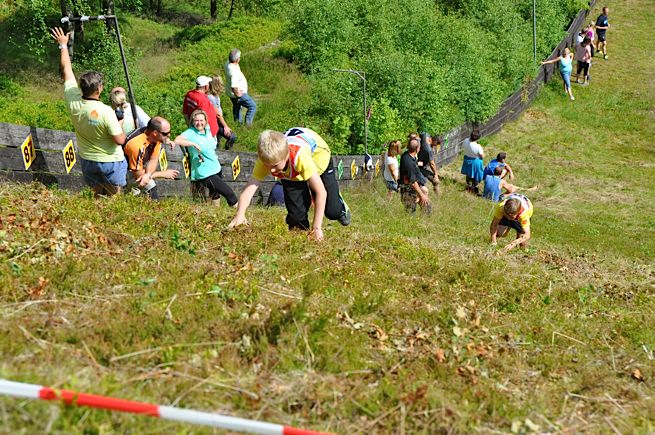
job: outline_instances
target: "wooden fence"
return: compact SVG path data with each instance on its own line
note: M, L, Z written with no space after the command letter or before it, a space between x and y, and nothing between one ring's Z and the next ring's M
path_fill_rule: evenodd
M71 140L76 150L76 138L74 133L70 132L0 123L0 179L22 182L37 181L47 185L55 185L62 189L78 191L83 188L84 184L79 163L74 165L68 173L63 150ZM453 161L459 154L463 142L475 126L485 136L498 132L504 124L517 118L533 101L543 83L548 83L558 67L552 63L541 67L536 77L504 101L496 115L483 124L477 125L466 123L445 134L445 141L441 149L437 151L435 159L438 166L443 166ZM218 150L217 154L223 168L223 177L239 195L253 169L256 153L226 151ZM366 172L364 165L364 155L348 156L334 155L332 160L336 170L341 165L343 170L338 172L339 183L344 188L359 182L381 176L376 169ZM173 180L156 180L161 196L181 196L190 194L190 182L184 178L183 156L179 147L173 151L166 148L168 167L179 171L180 178ZM570 25L566 36L553 51L550 58L560 55L566 47L574 47L576 34L586 20L589 10L581 10ZM254 202L260 202L266 199L274 183L273 179L267 179L262 185ZM31 161L29 169L25 169L25 152L23 145L30 135L34 146L34 155L26 155ZM238 155L240 163L240 171L235 177L230 166ZM373 156L373 165L378 164L383 168L384 162L379 161L379 156ZM591 0L590 8L596 2Z

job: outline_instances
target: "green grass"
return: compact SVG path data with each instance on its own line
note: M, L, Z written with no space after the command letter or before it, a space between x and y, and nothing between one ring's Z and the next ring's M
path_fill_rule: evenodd
M351 228L327 223L324 244L307 243L306 234L286 231L282 209L254 209L248 214L252 227L237 231L224 230L233 213L181 200L148 203L128 196L99 201L34 185L0 184L0 377L343 433L510 432L543 431L649 433L655 431L654 366L645 351L655 349L655 221L652 210L655 199L651 126L655 98L652 32L638 31L653 27L652 1L640 0L627 9L611 1L610 61L594 60L592 86L574 88L576 102L567 101L557 81L547 86L529 111L485 144L488 157L505 150L517 175L516 185L539 187L528 194L534 202L533 239L529 250L499 256L487 243L491 204L465 194L457 162L444 169L444 192L431 217L405 215L398 200L387 202L381 181L344 192L354 214ZM127 415L4 398L0 400L0 432L9 433L213 433L206 429ZM257 84L267 94L298 86L275 81ZM632 376L639 368L643 382Z

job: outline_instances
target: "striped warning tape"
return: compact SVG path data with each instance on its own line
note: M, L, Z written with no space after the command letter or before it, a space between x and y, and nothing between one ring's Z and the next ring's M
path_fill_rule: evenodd
M131 413L142 414L169 420L215 427L235 431L269 435L319 435L324 433L253 420L239 418L210 413L133 401L60 389L55 389L39 385L16 382L0 379L0 395L6 395L16 397L64 402L68 405L82 406Z

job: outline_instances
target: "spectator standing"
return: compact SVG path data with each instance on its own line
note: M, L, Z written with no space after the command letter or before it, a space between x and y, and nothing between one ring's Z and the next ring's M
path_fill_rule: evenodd
M221 195L225 198L230 206L235 206L238 200L232 189L222 179L222 168L216 154L217 140L211 133L208 123L208 114L201 110L195 110L191 115L192 126L176 137L174 143L187 148L190 158L192 189L197 192L207 189L211 200L214 205L219 206Z
M567 46L564 50L564 54L553 59L542 62L541 61L541 65L549 64L559 62L559 68L560 74L563 80L565 93L569 96L570 100L575 100L575 99L572 93L570 80L573 67L573 55Z
M323 240L322 224L323 217L339 221L344 227L351 224L351 211L341 196L333 165L330 148L324 140L314 131L306 128L294 127L283 133L270 130L263 131L259 136L257 152L258 156L250 179L241 194L236 215L230 223L229 229L246 223L245 213L262 180L269 174L281 180L284 192L285 205L287 209L286 223L290 229L306 230L310 228L308 213L313 200L314 214L310 235L317 241Z
M114 87L109 94L111 106L113 108L125 134L129 135L132 131L146 127L150 119L149 115L139 106L135 104L137 116L137 123L135 127L131 104L127 102L127 98L125 89L121 87Z
M490 237L492 246L497 244L497 237L503 237L507 235L510 229L514 229L517 234L517 239L506 245L502 251L506 252L518 246L525 247L528 241L531 237L530 219L533 214L533 206L529 199L523 195L517 194L511 194L506 197L495 206L494 211L494 215L490 227Z
M147 124L144 128L136 130L132 136L128 138L124 151L128 166L138 187L136 194L146 193L151 199L159 199L157 186L154 180L158 178L169 179L175 179L179 174L177 170L169 169L162 171L157 171L162 143L174 144L170 139L171 129L170 124L166 119L156 116L149 120Z
M207 120L212 136L216 137L219 131L218 119L216 110L208 98L209 89L209 85L213 78L206 76L199 76L196 80L196 88L188 92L185 96L183 102L183 107L182 111L188 126L193 127L192 117L191 116L194 111L199 110L204 111L208 119Z
M431 204L426 187L419 184L421 174L417 162L417 157L420 146L418 139L410 139L407 149L401 156L399 171L399 177L401 200L406 209L412 213L416 211L416 205L419 204L425 212L431 212Z
M597 18L596 23L596 27L598 39L597 46L597 51L601 51L602 48L603 57L606 61L608 58L606 49L607 45L606 36L606 32L610 26L608 19L609 7L603 7L601 15Z
M125 135L113 109L100 101L100 96L103 90L103 78L101 73L92 71L81 74L79 88L72 67L67 46L70 34L66 34L60 27L51 28L51 35L58 44L60 51L60 64L64 82L64 95L67 108L70 114L76 135L81 167L85 182L93 189L96 196L105 194L112 195L121 192L126 183L127 164L121 147L125 140Z
M425 178L428 181L432 183L435 193L439 193L439 181L437 168L434 159L434 153L432 148L433 140L431 136L428 133L424 132L420 134L420 148L417 157L417 162L421 173Z
M586 29L586 34L585 36L589 38L591 42L591 47L590 45L592 59L594 56L594 48L595 32L594 30L595 22L592 21Z
M246 109L245 122L248 127L252 126L257 107L255 101L248 95L248 83L246 78L240 68L241 52L237 49L232 49L229 54L228 62L225 64L225 68L227 88L227 94L230 98L233 106L233 112L234 120L239 123L243 123L241 112L242 107Z
M398 182L399 176L399 172L397 156L400 154L401 144L399 140L395 140L390 142L387 149L383 154L384 169L383 176L388 191L387 196L388 200L392 198L394 192L398 192L399 188Z
M582 43L577 46L576 49L575 58L577 59L577 63L576 82L580 84L580 74L583 73L583 86L589 85L589 78L588 76L591 59L591 47L590 49L591 42L589 38L586 36Z
M225 90L224 84L221 77L217 75L212 77L212 79L209 84L208 98L216 110L219 127L217 138L217 142L220 144L220 136L226 139L225 149L227 150L231 149L236 141L237 137L236 133L230 129L225 120L220 101L220 96Z
M476 142L481 137L480 132L476 129L474 129L469 138L465 139L462 146L464 154L463 164L460 172L466 176L467 190L468 191L477 195L478 193L478 188L477 186L483 178L484 169L483 162L484 152L482 146Z

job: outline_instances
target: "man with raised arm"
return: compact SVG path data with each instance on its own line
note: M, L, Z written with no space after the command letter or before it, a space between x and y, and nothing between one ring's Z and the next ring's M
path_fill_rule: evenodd
M100 101L100 96L103 90L103 77L101 73L93 71L87 72L81 75L79 81L79 88L73 71L67 47L70 34L66 34L60 27L51 28L51 36L59 44L61 69L64 81L64 92L65 102L70 114L77 138L78 153L85 182L93 189L96 196L103 195L112 195L121 192L126 183L127 164L122 149L126 137L113 109Z

